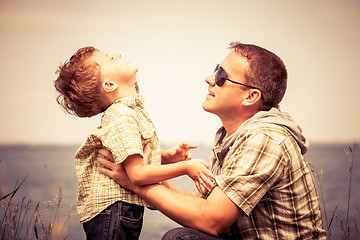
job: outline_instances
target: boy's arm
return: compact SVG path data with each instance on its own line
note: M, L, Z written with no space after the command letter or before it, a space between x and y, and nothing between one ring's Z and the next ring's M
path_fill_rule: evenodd
M139 154L135 154L127 157L123 164L131 182L137 185L146 185L156 183L183 175L188 175L194 180L197 187L201 189L199 185L204 186L207 190L211 191L213 184L209 178L213 178L214 177L207 167L205 163L199 160L195 160L183 161L171 164L161 165L145 165L143 161L143 157Z

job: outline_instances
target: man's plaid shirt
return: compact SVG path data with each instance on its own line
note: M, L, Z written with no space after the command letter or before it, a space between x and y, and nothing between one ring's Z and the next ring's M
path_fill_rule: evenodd
M110 150L116 163L121 163L129 156L135 154L143 155L143 146L150 141L152 152L149 160L150 164L161 164L161 158L159 142L154 126L147 112L144 108L143 98L140 96L136 98L124 98L116 101L105 111L101 121L101 126L92 131L85 142L79 149L76 154L76 169L79 187L77 208L79 216L81 222L85 222L90 220L116 201L123 201L148 207L149 206L141 197L130 191L121 187L121 186L111 179L98 171L99 164L96 160L99 149L104 148Z
M322 216L319 199L309 164L302 156L299 146L286 129L273 124L258 124L239 135L225 156L222 164L214 153L210 160L212 171L216 176L216 182L222 191L245 213L224 234L231 239L326 239L326 234L323 227Z

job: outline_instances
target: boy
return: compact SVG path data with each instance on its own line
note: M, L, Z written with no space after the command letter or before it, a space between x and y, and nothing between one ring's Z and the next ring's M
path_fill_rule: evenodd
M59 94L57 101L67 112L82 117L90 117L104 112L101 122L101 126L92 131L85 142L76 153L76 169L79 186L78 201L77 207L79 216L88 239L138 239L142 226L144 206L150 207L141 197L119 185L98 171L99 166L96 160L99 149L105 148L112 152L116 163L122 163L132 182L136 184L145 185L155 183L186 174L194 180L197 187L201 189L200 184L211 191L212 183L207 177L213 178L212 174L203 162L199 160L178 161L187 154L187 151L194 147L183 143L170 152L160 152L159 141L153 124L144 108L143 98L139 94L136 78L138 68L132 64L125 62L120 55L109 55L101 52L93 47L85 47L80 49L56 71L59 75L54 84ZM152 151L148 162L144 164L142 155L145 145L149 145ZM176 162L172 164L161 165L161 160L168 162Z

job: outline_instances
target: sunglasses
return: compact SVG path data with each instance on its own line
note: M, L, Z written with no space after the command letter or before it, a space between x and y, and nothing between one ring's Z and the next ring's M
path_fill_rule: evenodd
M227 78L228 77L227 74L223 68L218 64L215 69L214 72L215 73L216 71L215 78L215 84L220 87L221 86L225 83L226 80L230 81L230 82L244 86L249 88L256 89L260 91L262 91L259 88L251 86L241 83L237 82ZM261 94L261 99L263 99L263 94Z

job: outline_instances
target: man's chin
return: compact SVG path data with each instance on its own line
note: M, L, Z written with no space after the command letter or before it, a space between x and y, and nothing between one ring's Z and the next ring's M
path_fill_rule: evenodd
M214 113L211 111L210 105L209 107L207 103L206 104L206 99L202 105L203 110L210 113Z

